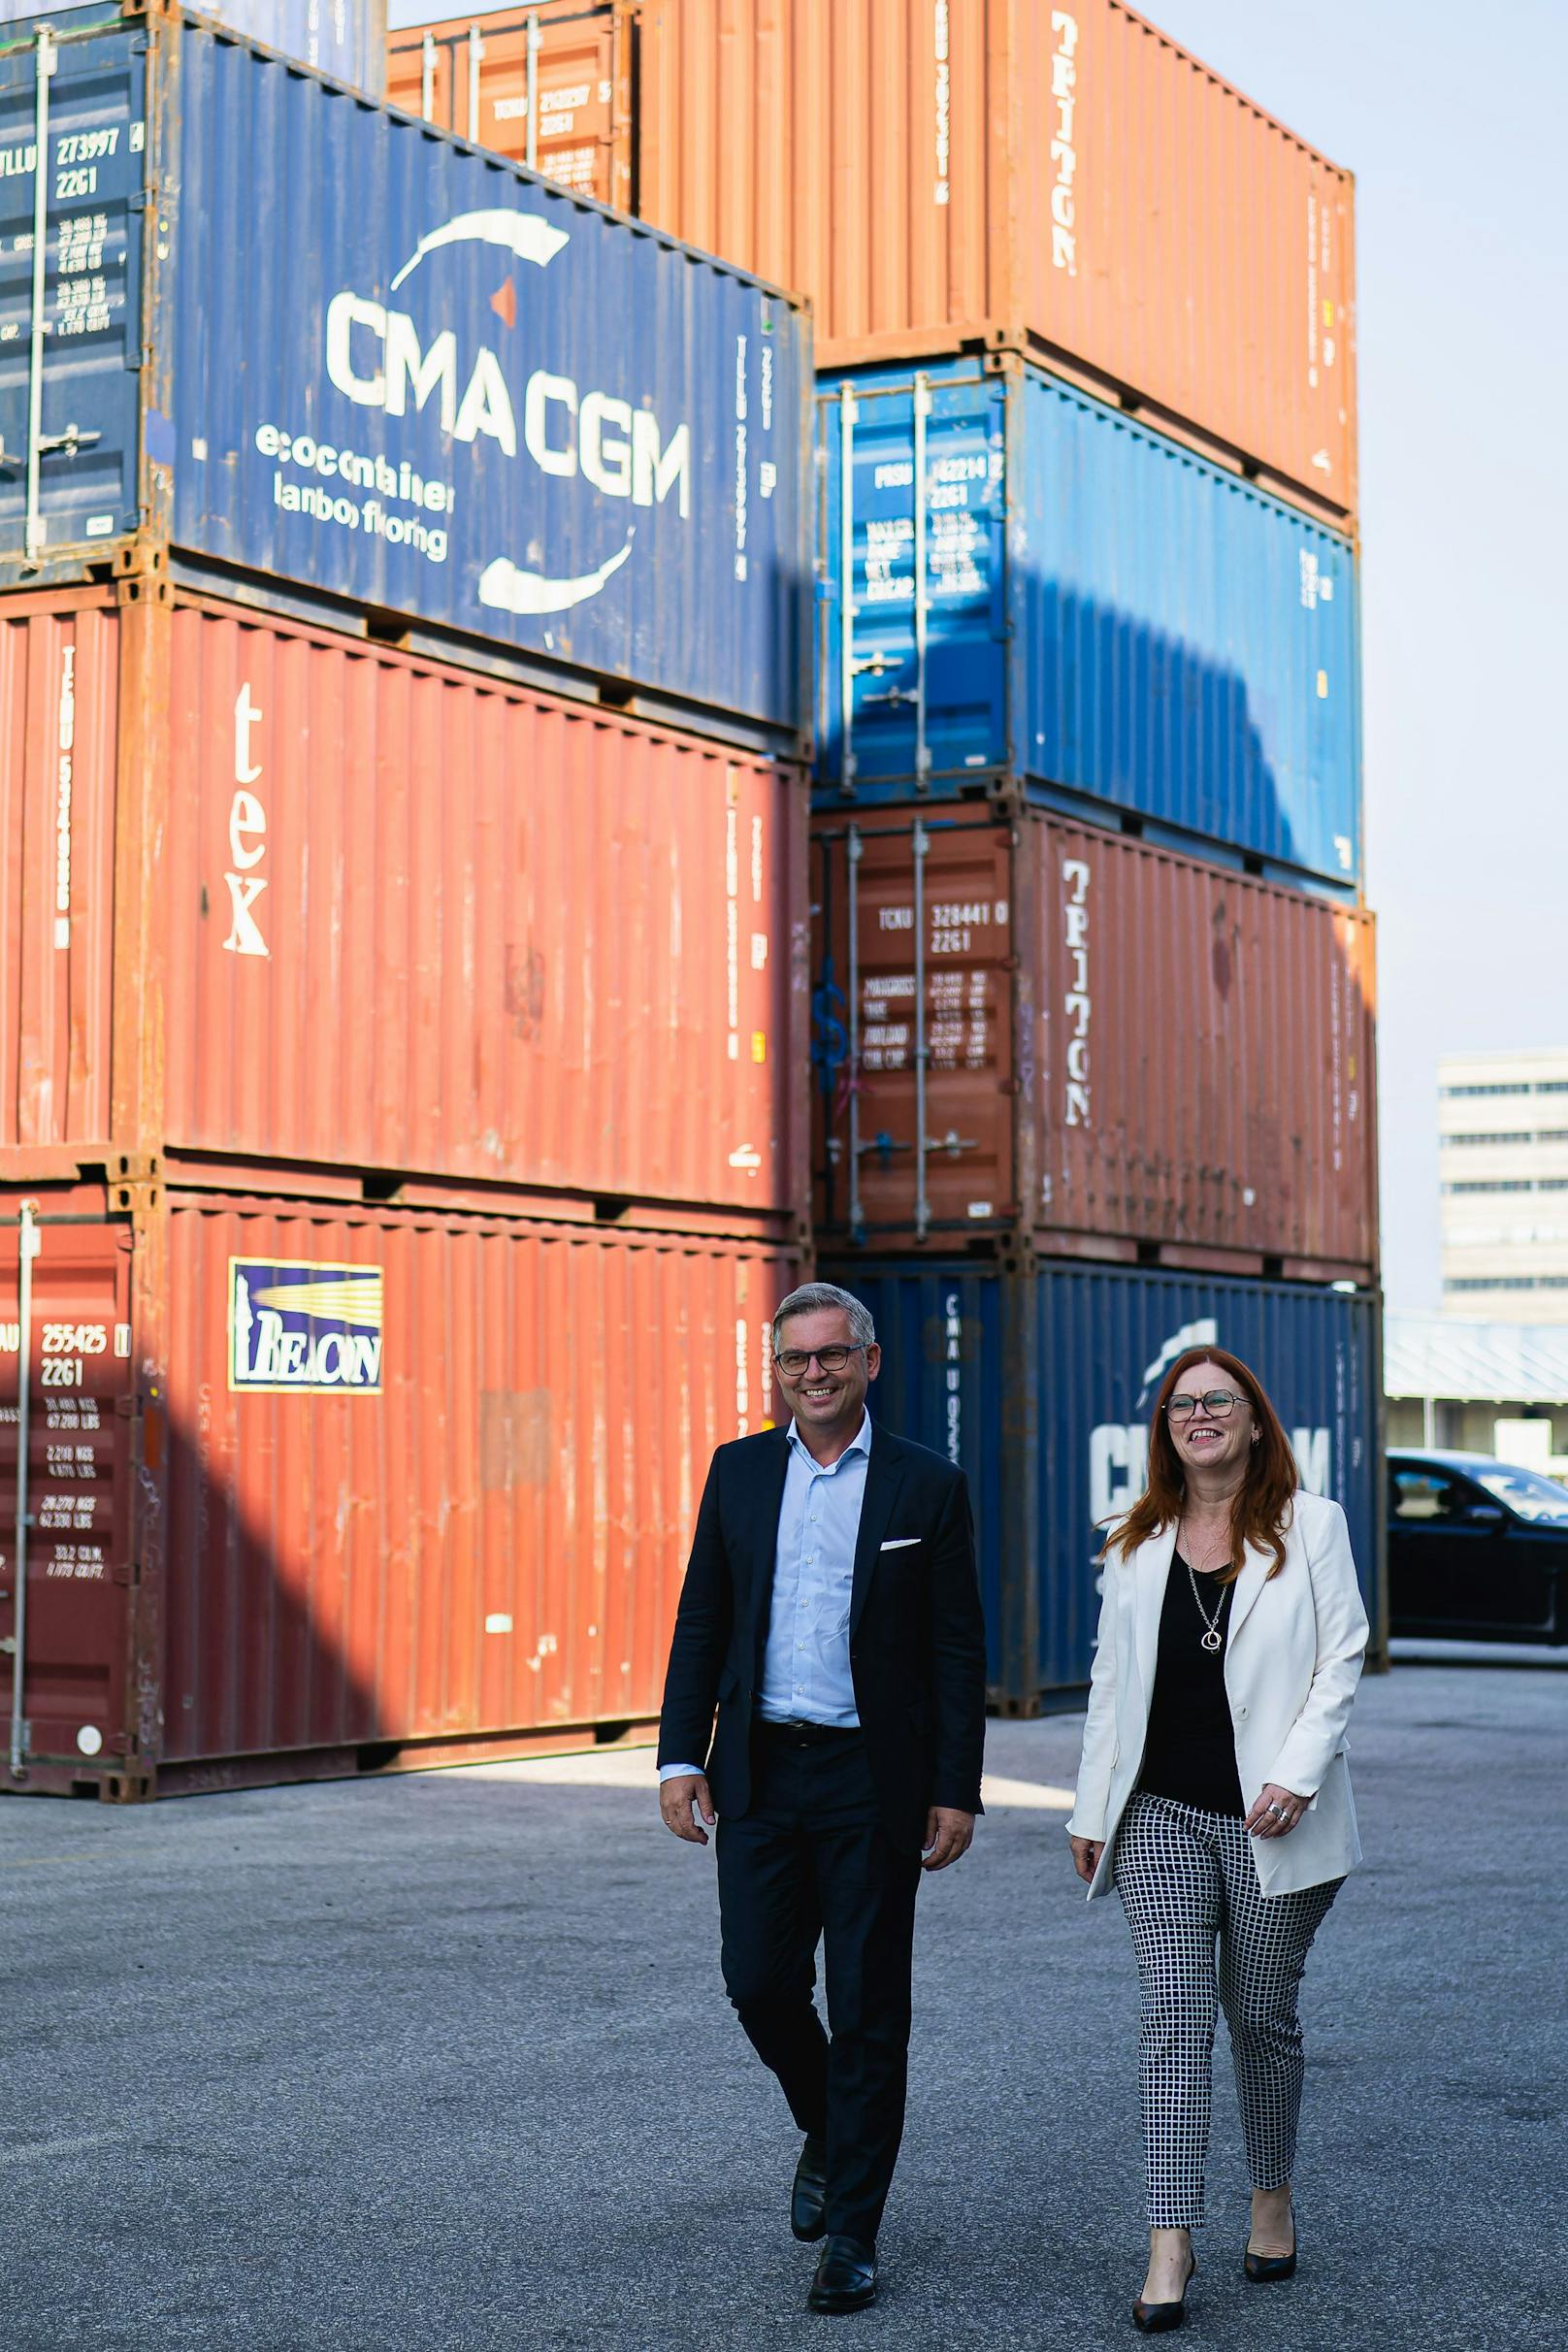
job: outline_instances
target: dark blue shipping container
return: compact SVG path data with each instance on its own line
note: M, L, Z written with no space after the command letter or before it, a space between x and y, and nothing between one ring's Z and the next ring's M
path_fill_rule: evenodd
M177 573L334 615L332 603L379 615L377 629L422 622L526 656L537 673L579 672L745 739L797 750L809 724L806 452L810 353L804 312L756 280L203 23L174 16L52 39L64 16L0 49L0 581L40 585L136 558L120 544L133 536L173 552ZM44 187L33 172L39 112L46 114ZM34 248L36 197L47 235Z
M1149 835L1186 846L1224 846L1275 877L1356 889L1361 873L1357 573L1350 541L1029 363L1000 359L870 370L819 378L819 800L824 806L952 796L1014 778L1041 801L1102 824L1131 816Z
M884 1362L869 1402L877 1419L960 1464L968 1476L977 1523L993 1703L1008 1712L1031 1713L1087 1684L1098 1610L1098 1526L1142 1489L1151 1402L1166 1366L1189 1345L1218 1344L1242 1356L1263 1381L1292 1439L1305 1486L1339 1499L1347 1514L1377 1651L1384 1648L1379 1303L1376 1294L1059 1261L1019 1272L964 1264L880 1265L859 1258L823 1262L821 1273L865 1299L876 1323Z
M387 65L387 0L204 0L202 13L321 72L377 96L384 90ZM47 15L71 14L77 22L118 23L123 14L117 0L101 0L92 8L73 7L72 0L0 0L0 27Z

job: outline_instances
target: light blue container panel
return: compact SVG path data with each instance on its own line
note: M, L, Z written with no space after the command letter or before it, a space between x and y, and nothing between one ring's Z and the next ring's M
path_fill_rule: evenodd
M819 532L819 800L824 806L958 796L1000 775L1079 815L1241 854L1262 870L1354 890L1361 872L1358 634L1356 568L1351 544L1300 512L1030 365L1013 360L996 368L964 361L929 371L876 370L822 379L817 410L824 477ZM845 446L853 497L843 506Z
M848 753L854 773L872 781L935 774L950 780L1006 762L1007 724L1006 389L1001 379L964 378L929 385L902 378L864 398L850 381L818 406L830 451L851 450L854 497L847 511L841 500L841 469L831 463L825 487L830 619L819 684L824 725L836 726L847 645L832 612L845 569L852 566L856 604L849 643L855 728ZM927 485L925 502L914 500L917 457ZM834 777L847 750L835 733ZM917 581L928 584L924 607L917 604Z
M231 593L401 616L657 698L657 706L796 752L809 724L807 445L811 352L804 311L752 278L196 19L156 18L60 37L52 75L39 69L64 16L0 45L0 580L62 583L105 563L137 521L173 549L180 576ZM33 338L34 129L41 81L47 109L45 338ZM38 389L39 501L27 493L30 403ZM148 310L143 311L142 240L155 220Z
M218 19L232 29L377 97L384 93L387 50L386 0L204 0L203 13ZM96 6L76 6L65 0L0 0L0 27L47 16L69 16L72 28L95 20L108 24L117 22L122 15L116 0L96 0Z
M1187 1345L1219 1344L1243 1357L1266 1386L1295 1448L1304 1484L1344 1505L1376 1644L1383 1641L1379 1303L1373 1294L1062 1261L1018 1274L955 1261L910 1264L843 1257L824 1263L822 1273L862 1296L872 1311L885 1357L869 1402L876 1419L959 1462L970 1477L988 1636L988 1677L996 1705L1023 1713L1064 1702L1087 1683L1098 1619L1101 1524L1142 1490L1150 1409L1165 1368Z
M62 40L49 85L49 164L42 343L36 351L42 385L37 489L29 534L29 419L33 366L35 155L38 92L37 47L16 28L0 25L0 584L28 585L58 549L77 548L90 561L138 529L147 60L147 46L114 28L95 39ZM78 19L62 16L50 28L62 33Z

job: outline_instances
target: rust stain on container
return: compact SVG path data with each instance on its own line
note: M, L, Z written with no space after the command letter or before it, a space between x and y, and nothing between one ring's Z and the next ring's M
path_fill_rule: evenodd
M91 1215L92 1192L42 1195L41 1253L35 1261L29 1453L40 1515L29 1569L23 1688L30 1727L27 1788L85 1786L115 1796L429 1761L441 1743L486 1742L653 1715L691 1527L712 1447L767 1423L772 1408L768 1324L800 1263L769 1245L603 1233L541 1223L179 1194L129 1221L60 1225L52 1217ZM17 1353L0 1346L0 1510L16 1504ZM0 1325L16 1319L16 1227L0 1256ZM166 1421L159 1462L142 1441L154 1412ZM0 1705L10 1711L10 1653L0 1657ZM8 1579L0 1633L15 1632ZM0 1218L16 1219L19 1195L0 1196Z
M1102 831L1029 815L1014 830L982 822L822 827L812 857L816 908L817 1230L889 1252L1013 1232L1047 1250L1129 1258L1154 1249L1160 1261L1361 1278L1377 1263L1374 932L1370 915ZM926 1062L924 1131L917 1113L920 1058Z
M806 1018L804 780L794 768L356 640L210 604L141 606L134 615L81 598L9 601L0 622L0 734L9 864L1 917L13 938L3 1014L4 1163L13 1176L51 1172L50 1157L101 1158L121 1141L185 1154L432 1174L540 1191L696 1206L744 1221L804 1214L806 1120L792 1074L803 1062ZM168 800L168 821L143 823L161 929L153 950L112 887L116 826L128 833L150 797ZM145 699L125 658L130 620L150 643L153 698L168 714L169 746L151 771L118 755ZM112 1053L145 1052L157 1099L135 1138L115 1132L109 1094ZM154 951L164 966L161 988L138 985Z
M1342 521L1356 512L1354 180L1119 0L1079 0L1066 10L1017 0L626 0L587 16L567 4L538 10L541 65L569 76L585 42L617 60L600 82L626 95L595 121L595 193L632 208L657 226L808 296L814 306L816 364L828 368L1010 343L1068 367ZM481 130L517 157L515 130L498 122L488 90L513 90L525 11L479 20ZM398 35L391 65L405 103L416 105L417 33ZM441 57L467 71L467 18L436 24ZM439 118L466 127L466 95L455 86Z

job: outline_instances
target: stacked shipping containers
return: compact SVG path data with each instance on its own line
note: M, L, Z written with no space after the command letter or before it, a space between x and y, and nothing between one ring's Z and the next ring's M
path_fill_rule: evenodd
M1098 1528L1140 1486L1150 1399L1181 1348L1219 1343L1257 1364L1292 1433L1304 1480L1346 1504L1375 1624L1380 1617L1373 933L1363 902L1349 182L1114 0L1050 12L958 0L908 24L903 135L913 154L929 90L945 88L950 126L945 197L913 180L905 271L887 272L867 235L875 158L834 127L848 174L823 296L819 425L819 749L814 827L816 1208L823 1262L871 1299L888 1352L885 1411L971 1469L977 1491L995 1703L1027 1713L1081 1690L1093 1653ZM851 9L873 68L889 15Z
M1086 1680L1094 1617L1094 1526L1137 1482L1147 1401L1182 1345L1217 1341L1256 1360L1295 1435L1304 1476L1347 1504L1375 1624L1380 1618L1373 937L1362 896L1351 180L1116 0L618 0L545 4L396 38L389 76L409 106L485 134L660 225L803 289L815 306L818 385L817 793L813 824L815 1208L823 1268L866 1292L879 1315L889 1418L971 1467L982 1533L996 1702L1028 1712Z
M653 1712L687 1528L711 1445L767 1419L770 1307L800 1264L807 1204L805 828L808 351L800 310L768 288L205 23L164 7L85 11L10 28L0 46L0 433L13 467L0 474L0 745L7 982L0 1022L0 1347L13 1378L0 1434L0 1603L11 1786L125 1796L611 1734Z

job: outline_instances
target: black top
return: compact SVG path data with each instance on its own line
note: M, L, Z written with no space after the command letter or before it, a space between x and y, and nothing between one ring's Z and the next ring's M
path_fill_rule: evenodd
M1209 1812L1239 1817L1245 1814L1236 1763L1233 1727L1223 1675L1235 1583L1217 1587L1212 1575L1196 1578L1200 1609L1187 1562L1178 1552L1171 1562L1160 1618L1157 1667L1139 1789ZM1218 1599L1221 1647L1209 1652L1201 1646L1207 1618L1213 1618Z

